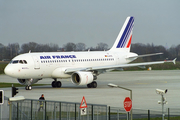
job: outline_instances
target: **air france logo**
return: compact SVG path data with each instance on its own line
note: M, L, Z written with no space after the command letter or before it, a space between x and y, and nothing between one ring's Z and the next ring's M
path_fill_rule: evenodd
M40 59L57 59L70 58L76 58L76 56L74 55L54 55L50 56L40 56Z

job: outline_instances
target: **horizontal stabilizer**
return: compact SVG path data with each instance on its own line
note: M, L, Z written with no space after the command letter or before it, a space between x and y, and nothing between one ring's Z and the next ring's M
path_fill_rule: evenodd
M162 53L154 53L152 54L146 54L142 55L134 56L127 57L127 60L129 58L133 58L146 57L151 56L164 54Z
M160 55L164 53L154 53L152 54L148 54L142 55L138 55L138 57L145 57L149 56Z

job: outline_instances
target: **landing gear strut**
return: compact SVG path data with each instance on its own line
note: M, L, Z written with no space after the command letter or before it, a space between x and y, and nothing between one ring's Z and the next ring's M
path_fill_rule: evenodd
M97 82L93 81L92 83L88 84L87 85L88 88L96 88L97 86Z
M29 85L28 85L24 88L27 90L31 90L33 88Z
M61 83L60 81L57 81L57 79L54 79L54 80L51 85L52 85L53 88L58 87L60 88L62 84Z

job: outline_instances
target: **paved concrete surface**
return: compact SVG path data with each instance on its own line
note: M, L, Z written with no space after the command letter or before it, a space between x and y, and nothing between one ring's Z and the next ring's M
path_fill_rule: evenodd
M81 102L84 95L87 103L100 104L104 104L109 105L113 107L119 107L123 108L123 102L125 97L129 96L129 92L119 88L113 88L107 87L108 83L112 83L127 88L132 89L133 93L133 108L148 109L152 110L156 109L157 110L161 110L161 105L157 104L157 101L162 99L160 95L156 94L155 89L159 88L160 89L168 89L168 93L164 95L167 99L168 103L164 108L180 108L180 70L166 70L162 71L133 71L111 72L99 75L97 80L98 86L97 88L88 88L85 86L77 86L73 85L69 79L61 79L62 84L62 88L52 88L51 85L52 79L44 79L38 82L40 84L49 84L46 86L36 86L32 87L32 90L25 90L24 87L19 87L19 92L17 95L21 95L27 98L34 99L38 99L43 92L46 100L64 101L71 102ZM9 77L5 75L0 75L0 82L18 83L18 81L14 78ZM5 91L5 96L10 97L11 95L11 88L0 88Z

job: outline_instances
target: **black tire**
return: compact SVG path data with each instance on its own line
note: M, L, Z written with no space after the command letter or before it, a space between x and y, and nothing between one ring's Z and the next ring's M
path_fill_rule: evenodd
M25 89L28 90L28 86L25 86Z
M97 86L97 81L96 83L95 81L91 83L93 88L96 88Z
M28 89L31 90L32 88L32 86L28 86Z
M90 83L91 84L87 84L88 89L89 88L92 88L92 84Z
M51 85L52 85L53 88L56 87L56 81L53 81Z
M59 87L60 88L62 84L60 83L62 82L58 81L56 83L56 87Z
M33 88L30 86L26 86L25 89L27 90L31 90Z

